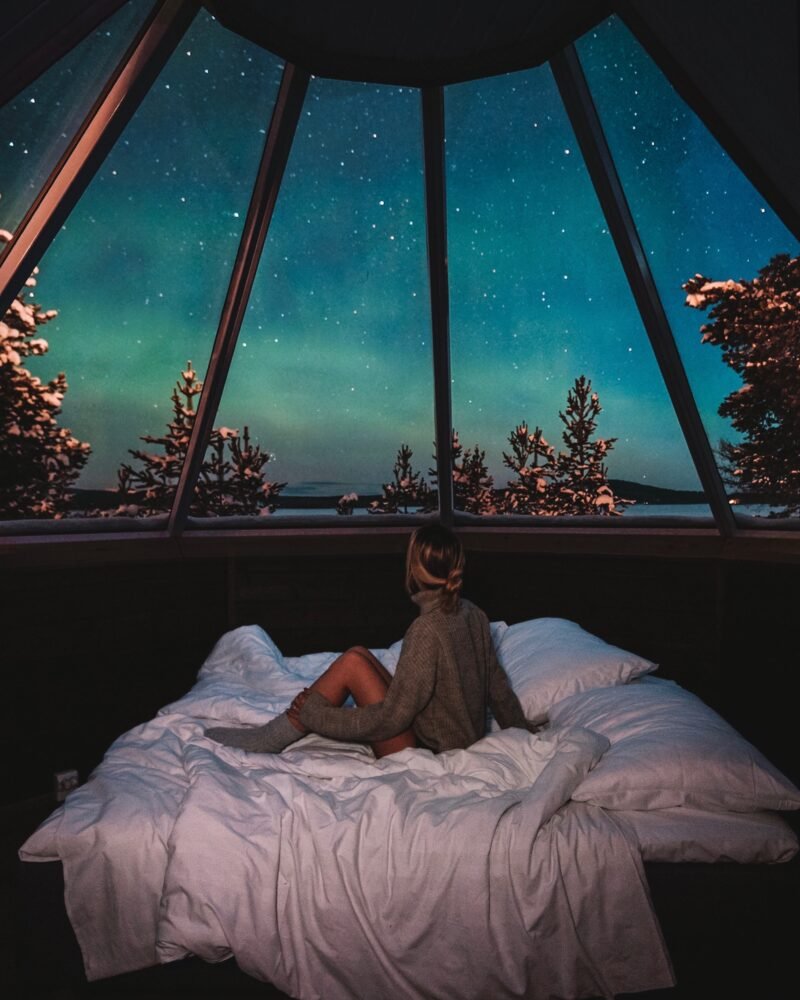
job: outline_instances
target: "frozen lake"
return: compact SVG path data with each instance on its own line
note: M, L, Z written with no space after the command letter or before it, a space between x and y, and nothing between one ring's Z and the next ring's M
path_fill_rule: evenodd
M688 518L711 517L711 510L707 504L682 504L664 505L639 503L627 508L621 517L665 517ZM273 516L295 516L314 517L336 515L335 507L326 508L282 507L277 510ZM772 508L768 505L754 505L741 504L734 507L735 514L766 517ZM377 517L380 515L370 515L365 508L355 508L352 517ZM285 497L286 501L291 502L291 497Z

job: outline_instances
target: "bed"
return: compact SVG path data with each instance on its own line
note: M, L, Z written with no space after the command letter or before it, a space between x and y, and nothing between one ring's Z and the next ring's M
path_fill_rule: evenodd
M203 734L211 723L254 725L273 717L333 660L335 652L285 658L264 629L249 625L224 634L205 662L191 691L115 741L92 776L19 849L24 868L57 863L63 871L65 906L90 982L193 957L217 964L232 958L243 972L296 998L553 997L574 1000L670 988L675 981L673 964L653 902L653 872L686 864L717 871L723 862L775 868L797 855L798 838L780 813L800 808L800 791L703 701L657 674L655 663L602 641L565 619L540 618L514 624L492 623L495 645L528 717L543 723L536 734L490 726L487 737L468 750L435 755L419 748L376 761L369 748L309 735L278 756L254 755L216 744ZM391 672L401 644L374 651Z

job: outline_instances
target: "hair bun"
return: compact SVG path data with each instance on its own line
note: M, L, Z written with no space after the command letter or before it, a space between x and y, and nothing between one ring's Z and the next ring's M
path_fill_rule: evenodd
M462 585L465 559L461 542L453 532L441 525L429 524L416 529L412 535L406 554L406 588L411 595L422 589L435 589L441 591L441 607L449 613L456 610Z
M463 584L463 569L459 566L455 566L449 571L442 590L442 605L448 611L455 611Z

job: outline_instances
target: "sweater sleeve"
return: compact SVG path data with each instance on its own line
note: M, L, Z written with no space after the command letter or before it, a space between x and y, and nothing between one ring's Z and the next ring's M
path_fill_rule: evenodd
M362 707L344 708L332 706L323 696L312 690L300 712L300 722L310 730L330 738L366 742L392 738L410 727L432 696L435 684L438 643L436 636L417 619L406 633L394 676L383 701Z
M506 674L498 660L487 621L485 636L486 650L485 649L488 671L488 697L490 710L497 722L503 729L513 727L534 731L538 728L527 721L517 695L513 690Z

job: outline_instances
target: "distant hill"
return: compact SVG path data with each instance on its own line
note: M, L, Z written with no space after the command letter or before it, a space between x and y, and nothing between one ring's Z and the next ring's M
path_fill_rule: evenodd
M617 479L609 479L609 484L617 496L644 504L666 505L687 504L697 504L706 502L706 498L702 491L685 490L677 490L644 484L632 481Z
M120 501L116 490L86 489L75 488L71 491L73 495L70 510L107 510L115 508L119 505Z
M82 489L77 488L72 490L73 498L69 508L76 511L97 510L108 510L116 508L120 502L118 494L115 490ZM335 506L342 493L341 490L329 496L305 495L297 495L279 496L275 498L276 506L294 509L327 509ZM367 505L369 501L379 498L380 494L360 495L360 504Z
M617 496L644 504L663 505L694 504L706 502L702 491L677 490L618 479L610 479L609 483ZM116 490L75 489L72 510L113 509L120 503ZM305 496L299 495L278 496L275 503L279 507L298 509L324 509L334 506L341 495L341 490L329 496ZM360 504L365 506L372 500L377 498L380 494L372 494L359 496Z

